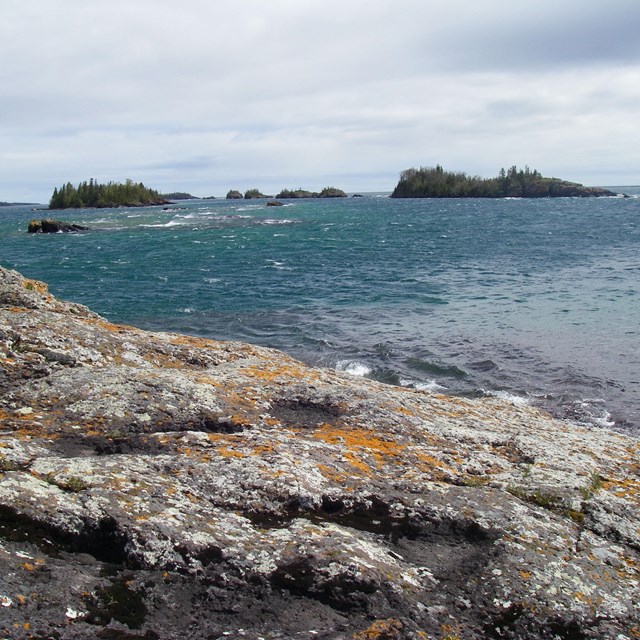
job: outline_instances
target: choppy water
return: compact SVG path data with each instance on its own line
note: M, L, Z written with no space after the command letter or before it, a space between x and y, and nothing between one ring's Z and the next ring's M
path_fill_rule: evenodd
M110 319L150 329L180 331L220 339L236 339L279 348L303 360L392 383L467 395L498 394L543 406L557 415L638 432L640 425L640 198L512 200L397 200L370 196L361 198L293 201L285 207L266 207L266 201L187 201L168 208L64 211L55 216L93 227L94 231L79 235L27 235L27 219L47 215L27 207L0 208L0 264L46 282L57 296L83 303ZM623 189L636 197L640 188Z

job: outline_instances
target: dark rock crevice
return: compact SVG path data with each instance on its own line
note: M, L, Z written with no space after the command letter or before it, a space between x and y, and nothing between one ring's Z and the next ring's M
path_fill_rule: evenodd
M99 561L112 564L123 565L130 562L127 550L128 539L119 527L117 522L111 518L105 518L95 522L85 521L84 526L78 534L62 530L46 520L41 521L6 505L0 505L0 538L12 542L29 543L39 548L42 552L55 557L64 552L76 554L89 554Z

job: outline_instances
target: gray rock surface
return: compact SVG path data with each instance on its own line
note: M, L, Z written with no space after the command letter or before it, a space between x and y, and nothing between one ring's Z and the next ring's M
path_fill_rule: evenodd
M495 399L472 400L398 388L310 367L270 349L114 325L82 306L56 300L43 284L0 268L0 636L14 638L203 639L216 638L311 639L598 638L631 639L640 637L640 442L620 434L555 420L538 410Z

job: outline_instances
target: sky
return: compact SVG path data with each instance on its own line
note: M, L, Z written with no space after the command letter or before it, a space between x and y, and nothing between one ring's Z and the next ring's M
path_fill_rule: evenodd
M529 165L544 174L592 185L640 185L640 2L636 0L446 0L109 0L0 0L0 201L47 202L55 186L96 178L99 182L133 180L163 192L186 191L198 196L224 196L228 190L257 188L270 195L284 188L320 189L332 185L348 191L392 191L402 169L440 164L446 169L486 177L496 176L501 167Z

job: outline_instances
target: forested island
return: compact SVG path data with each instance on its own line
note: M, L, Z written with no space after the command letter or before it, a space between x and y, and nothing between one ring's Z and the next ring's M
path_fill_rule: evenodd
M445 171L441 165L434 167L425 167L408 169L402 172L398 183L391 195L392 198L502 198L511 197L534 198L557 197L592 197L615 196L616 194L606 189L598 187L586 187L581 184L554 178L543 177L537 170L531 170L528 166L519 170L515 165L506 171L502 168L497 177L486 179L476 176L470 176L463 172L455 172Z
M173 192L169 193L165 193L160 196L169 200L184 200L197 199L197 197L187 192Z
M49 209L88 208L108 208L126 206L130 207L169 204L168 200L157 191L146 187L141 183L136 183L131 180L121 183L110 182L105 184L99 184L92 179L88 182L84 181L76 187L69 182L58 189L57 186L54 190L49 203Z
M321 198L326 198L347 197L347 195L343 190L333 187L325 187L319 192L308 191L300 188L295 190L288 189L284 189L274 197L281 199ZM273 196L263 194L259 189L253 188L246 191L244 195L239 191L234 189L230 190L226 195L226 199L257 199L272 198Z
M276 198L281 199L315 198L326 198L347 197L346 193L340 189L333 187L326 187L319 192L313 192L301 189L294 190L284 189L278 194L277 193Z

